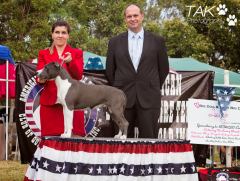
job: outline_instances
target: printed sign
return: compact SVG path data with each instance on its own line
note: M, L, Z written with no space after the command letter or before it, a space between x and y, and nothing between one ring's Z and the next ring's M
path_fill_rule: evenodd
M236 146L240 146L240 103L236 102L231 102L229 106L225 115L220 119L221 115L220 114L220 109L218 105L217 101L209 100L189 99L188 104L188 139L191 140L191 143L204 144L213 145Z

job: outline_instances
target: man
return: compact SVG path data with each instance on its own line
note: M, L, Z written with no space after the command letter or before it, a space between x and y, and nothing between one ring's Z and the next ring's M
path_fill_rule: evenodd
M164 40L162 36L154 34L145 30L143 30L142 23L144 17L140 6L136 4L129 4L125 10L125 19L129 30L121 34L111 38L109 42L106 63L106 75L111 85L120 89L127 95L127 104L124 115L129 124L128 131L128 137L134 137L134 130L135 122L136 120L139 130L139 138L157 138L158 132L158 120L160 113L160 106L161 102L160 97L160 90L169 71L168 57L167 54ZM118 133L118 128L115 123L115 132Z

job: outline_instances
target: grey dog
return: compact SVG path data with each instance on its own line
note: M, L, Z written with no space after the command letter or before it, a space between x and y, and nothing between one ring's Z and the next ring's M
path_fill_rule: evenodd
M127 138L127 131L129 123L125 118L123 113L127 103L127 99L124 93L120 90L116 88L104 85L89 85L78 81L72 78L69 74L66 69L61 66L59 62L55 61L45 65L43 69L38 71L37 77L48 80L55 80L57 88L57 96L58 100L63 107L64 121L64 133L60 136L65 138L71 137L72 130L73 126L73 110L77 110L94 109L100 107L106 106L108 109L110 115L119 127L119 133L114 137L123 139Z

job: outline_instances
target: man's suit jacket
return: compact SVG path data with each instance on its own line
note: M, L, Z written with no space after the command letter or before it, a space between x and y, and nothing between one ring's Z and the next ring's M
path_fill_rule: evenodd
M128 45L128 31L121 34L111 38L109 42L107 55L106 66L106 75L111 85L120 89L126 94L127 98L127 104L126 108L130 108L134 105L136 97L138 97L139 102L142 107L147 109L152 108L160 108L161 104L160 97L161 99L160 91L165 79L169 72L169 68L168 57L163 37L144 30L144 38L142 54L140 60L138 68L136 72L129 54Z
M83 51L79 49L76 49L72 48L68 45L67 44L62 54L65 58L69 55L65 54L66 52L70 52L71 54L72 60L69 65L68 67L66 63L65 64L64 62L62 66L66 69L73 79L80 80L82 79L83 69ZM40 100L39 104L51 106L55 104L57 99L57 88L54 80L50 81L47 81L44 85L44 87ZM60 64L62 61L59 57L56 49L54 45L54 52L51 56L49 49L40 50L38 58L37 70L40 70L44 68L45 64L47 64L51 62L58 61ZM41 86L38 82L36 79L37 84Z

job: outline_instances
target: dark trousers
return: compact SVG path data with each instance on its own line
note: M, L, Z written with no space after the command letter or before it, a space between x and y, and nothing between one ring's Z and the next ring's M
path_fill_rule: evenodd
M133 107L131 108L126 108L124 112L124 115L126 119L129 123L128 132L128 138L134 138L134 128L137 124L137 126L139 130L139 138L157 138L158 134L158 120L160 113L160 108L145 109L141 107L137 98L136 97L136 101ZM114 125L115 133L118 134L119 130L119 129L116 123Z

